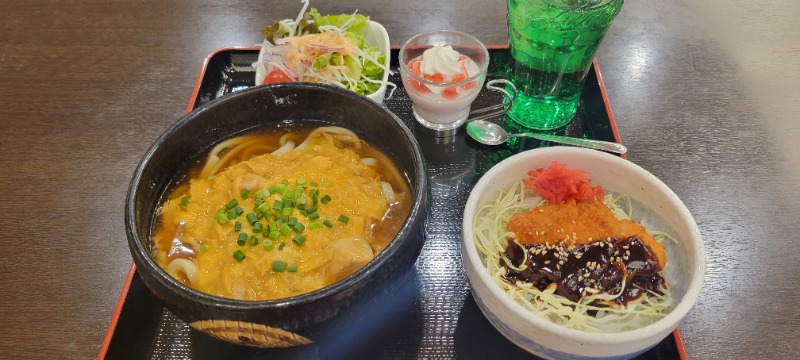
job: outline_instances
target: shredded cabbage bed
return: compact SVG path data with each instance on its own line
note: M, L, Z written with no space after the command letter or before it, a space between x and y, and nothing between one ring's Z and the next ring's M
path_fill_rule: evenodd
M372 94L384 84L395 87L393 83L383 80L384 72L392 73L388 66L387 56L377 46L371 46L364 41L364 35L369 23L369 17L357 13L322 16L315 7L305 12L309 1L303 0L303 6L297 18L280 20L262 29L265 40L262 51L262 60L253 65L257 67L261 66L267 75L277 68L295 81L308 81L335 85L363 95ZM312 34L342 35L355 46L342 46L318 40L304 44L304 55L313 54L312 57L303 56L299 58L286 55L291 51L293 39ZM256 79L256 84L261 84L264 79Z
M522 180L500 192L494 201L480 208L476 213L473 229L477 248L484 265L494 282L518 303L533 313L549 321L572 328L592 332L618 332L637 329L654 322L665 316L674 303L668 287L662 287L658 289L662 294L651 292L624 305L615 304L610 307L601 307L590 304L596 301L610 301L619 296L624 288L617 294L609 294L601 292L588 293L577 303L554 293L556 287L553 285L541 292L534 284L518 281L512 284L505 278L506 270L500 263L512 264L505 254L509 239L514 239L514 233L506 231L506 225L513 214L527 211L545 202L535 195L526 198ZM629 196L606 194L603 201L619 219L632 219L633 209ZM649 231L659 243L666 240L677 242L675 238L665 232L657 231ZM596 311L596 315L590 315L588 311Z

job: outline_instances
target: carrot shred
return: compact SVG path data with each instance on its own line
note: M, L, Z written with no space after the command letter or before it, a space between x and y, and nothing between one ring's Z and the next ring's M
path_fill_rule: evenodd
M540 196L551 204L562 204L572 200L578 203L594 201L596 199L602 200L604 195L601 186L592 187L591 182L586 172L582 170L570 170L566 164L561 164L554 160L548 168L541 168L527 172L530 178L523 181L526 190L531 188L533 193Z

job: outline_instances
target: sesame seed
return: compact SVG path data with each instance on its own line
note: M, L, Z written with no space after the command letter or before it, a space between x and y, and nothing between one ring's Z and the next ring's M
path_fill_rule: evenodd
M544 211L544 209L540 208L538 211L541 213L545 212Z
M628 256L630 256L630 251L628 250L626 250L625 254Z
M543 263L545 264L549 264L550 262L550 260L548 260Z
M580 275L579 275L577 280L579 281L579 282L583 280L583 277Z

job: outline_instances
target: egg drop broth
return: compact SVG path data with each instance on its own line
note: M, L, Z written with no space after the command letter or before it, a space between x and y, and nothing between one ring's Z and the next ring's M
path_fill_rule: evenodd
M168 190L153 231L153 255L157 263L179 281L202 292L229 298L251 300L268 300L288 297L313 291L341 280L364 266L387 247L404 223L410 211L412 195L405 179L386 155L363 141L354 142L340 141L341 136L317 135L309 146L279 155L268 155L281 147L281 139L301 144L315 128L294 127L273 129L245 135L245 146L221 151L217 156L225 162L209 176L206 153ZM268 214L258 211L256 195L259 191L274 189L283 185L291 194L270 193L266 198ZM279 215L275 208L276 200L286 204L286 199L295 200L290 215ZM385 198L381 182L390 184L396 199L392 203ZM177 234L186 251L169 254ZM262 229L257 229L249 214L258 215ZM311 210L312 202L316 208L313 213L303 213ZM272 222L279 226L276 230L271 229ZM306 204L299 206L301 197Z

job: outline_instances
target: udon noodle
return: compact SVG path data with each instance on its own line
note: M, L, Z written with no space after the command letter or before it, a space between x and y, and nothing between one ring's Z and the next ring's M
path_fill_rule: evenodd
M159 223L154 234L154 255L160 266L181 282L205 293L235 299L258 300L278 299L314 291L347 277L368 263L388 245L404 222L410 209L410 196L407 184L392 162L382 153L367 144L351 131L336 127L321 127L312 130L300 129L237 137L221 142L210 151L205 162L201 164L173 189L161 209Z

